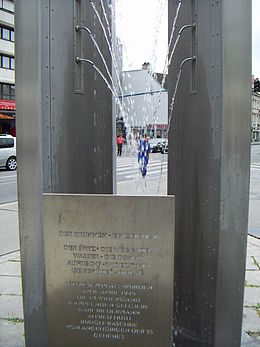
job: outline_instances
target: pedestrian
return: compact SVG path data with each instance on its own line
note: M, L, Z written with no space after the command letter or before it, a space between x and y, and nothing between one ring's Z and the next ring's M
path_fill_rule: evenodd
M151 151L151 150L148 137L144 138L141 138L139 143L138 154L138 161L140 170L143 178L145 178L147 171L147 167L149 158L149 154Z
M124 143L124 139L120 133L120 136L117 137L117 155L120 156L122 155L122 147Z

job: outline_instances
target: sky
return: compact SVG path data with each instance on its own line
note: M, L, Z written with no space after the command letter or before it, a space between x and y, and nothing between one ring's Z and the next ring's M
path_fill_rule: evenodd
M256 77L260 78L260 0L253 0L252 3L252 74Z
M123 45L123 70L129 70L140 69L143 63L149 61L152 65L155 72L163 72L164 68L167 51L168 40L167 7L168 0L116 0L116 26L117 34L120 38ZM252 0L252 74L256 77L260 77L260 0Z
M162 72L165 64L167 49L168 34L167 21L167 6L168 0L116 0L116 26L117 34L120 38L123 45L123 70L128 70L141 69L143 63L149 61L157 72Z

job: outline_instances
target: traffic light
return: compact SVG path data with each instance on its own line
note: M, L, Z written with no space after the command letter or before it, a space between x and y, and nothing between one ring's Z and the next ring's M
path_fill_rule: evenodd
M254 92L260 93L260 81L258 78L254 80Z

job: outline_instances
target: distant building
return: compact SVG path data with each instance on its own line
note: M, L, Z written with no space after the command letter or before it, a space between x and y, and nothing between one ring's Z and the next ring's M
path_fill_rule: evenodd
M0 133L9 133L15 136L15 56L14 43L15 39L14 28L14 0L0 0Z
M256 78L256 80L253 75L252 77L252 105L251 124L251 141L254 142L259 142L260 140L260 93L255 90L254 92L255 81L259 79Z
M254 142L259 142L260 140L260 134L259 136L260 130L260 94L258 93L254 93L253 91L252 96L252 108L251 127L251 141Z
M149 63L144 63L141 70L126 71L122 73L122 81L123 93L120 97L123 103L126 114L124 121L127 128L131 127L132 132L135 134L142 134L147 131L153 137L167 137L168 119L168 101L167 80L162 89L161 83L163 78L162 74L154 74Z

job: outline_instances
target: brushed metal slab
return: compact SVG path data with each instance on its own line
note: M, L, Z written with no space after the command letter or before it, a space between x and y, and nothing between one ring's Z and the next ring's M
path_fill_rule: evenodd
M251 1L235 0L208 1L198 0L182 1L181 11L176 24L176 33L184 25L195 22L197 37L192 41L192 32L183 32L170 67L168 77L168 94L170 103L175 88L176 80L182 60L193 54L197 55L197 75L190 63L184 66L179 85L169 134L168 177L168 193L176 196L176 217L174 287L174 328L176 332L175 344L182 347L199 346L224 346L233 347L240 346L241 336L244 281L248 215L248 204L250 156L251 51ZM169 33L172 28L179 0L169 0ZM194 71L197 82L196 93L190 94L190 81ZM230 21L230 13L234 15Z
M134 197L99 195L71 195L45 194L43 198L43 212L45 251L47 299L48 333L50 346L112 346L131 347L135 346L164 347L172 346L173 269L174 229L174 197L146 197L142 196Z

